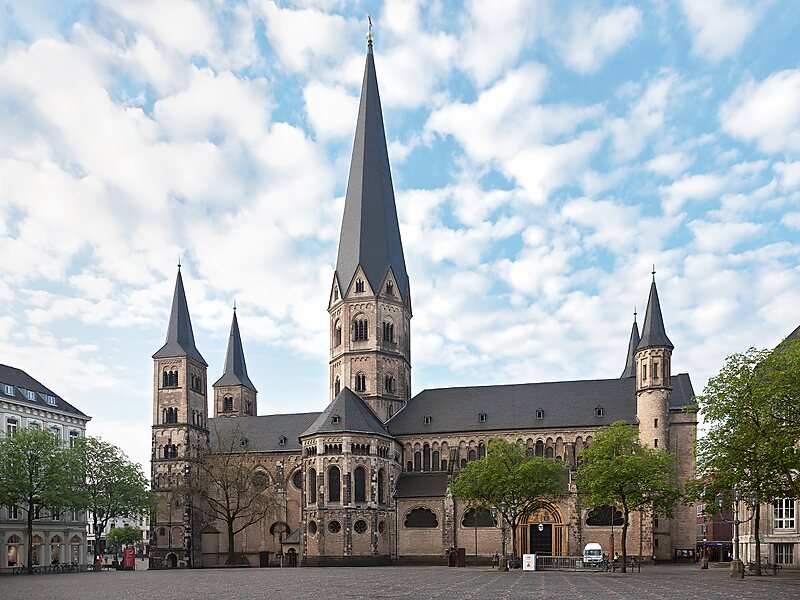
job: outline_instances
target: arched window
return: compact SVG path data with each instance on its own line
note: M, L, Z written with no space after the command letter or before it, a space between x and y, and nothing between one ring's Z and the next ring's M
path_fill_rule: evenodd
M386 375L385 378L384 382L385 386L385 391L388 393L394 393L395 389L394 383L394 379L392 375Z
M334 301L337 301L339 298L339 293L338 288L335 288L334 290L333 297Z
M394 323L390 322L391 321L387 321L383 323L383 340L387 342L394 342Z
M466 458L462 458L460 462L460 467L462 468L466 467L467 461L467 459Z
M423 449L422 467L423 471L430 471L431 465L430 466L431 457L430 452L430 448L428 444L424 444Z
M342 330L341 321L337 320L334 326L334 346L337 347L342 344Z
M414 471L421 471L421 465L422 457L420 452L416 451L414 454Z
M355 502L367 502L366 491L366 470L362 467L357 467L354 472L354 490Z
M366 376L362 373L356 373L356 381L355 383L356 391L361 392L366 391Z
M341 498L341 482L340 471L338 467L332 466L328 471L328 502L340 502Z
M317 477L316 470L312 468L308 471L308 475L307 498L309 504L315 504L317 501Z
M550 447L547 447L545 450L545 457L548 458L553 458L554 456L554 448Z
M364 341L368 340L368 322L367 318L362 315L356 318L353 322L353 341Z
M543 441L540 440L536 442L535 449L535 456L539 457L543 457L544 453L544 445Z
M227 396L223 398L223 412L226 412L233 411L233 398L229 396Z
M486 455L486 448L483 442L480 442L478 446L478 450L477 454L479 459L484 458Z
M385 500L385 473L384 469L379 469L378 473L377 482L377 488L378 504L384 504Z
M590 511L587 517L586 524L590 526L612 526L612 519L614 525L622 525L623 521L622 512L608 505L603 505Z
M404 523L406 528L438 528L438 520L434 512L426 508L417 508L410 511L406 516Z
M432 469L437 471L440 467L440 455L439 451L433 451L432 454L431 461Z
M472 508L464 513L462 521L462 526L466 528L483 527L496 527L497 525L489 510Z
M163 373L163 387L167 387L170 385L170 381L168 372L165 370Z
M408 472L413 472L413 462L411 461L407 461L406 470Z
M442 459L444 460L441 460L441 469L439 470L446 471L448 470L448 462L446 459Z
M469 461L473 461L477 460L477 454L475 449L474 448L469 450L468 455L468 459Z
M338 376L336 376L334 385L334 389L335 397L336 395L337 397L341 390L341 386L340 379Z
M386 293L389 295L393 295L393 283L390 281L389 280L386 284Z
M250 415L252 414L252 402L249 400L247 400L245 406L245 414Z
M178 422L177 418L178 414L177 408L167 408L165 414L165 418L164 422L167 424L174 424Z
M355 291L358 292L364 292L365 290L364 285L364 281L360 278L356 280L355 287Z

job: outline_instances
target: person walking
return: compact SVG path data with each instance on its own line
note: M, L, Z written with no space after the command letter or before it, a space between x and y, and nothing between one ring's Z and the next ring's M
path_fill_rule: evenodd
M494 569L498 567L499 565L499 554L496 550L492 558L492 568Z

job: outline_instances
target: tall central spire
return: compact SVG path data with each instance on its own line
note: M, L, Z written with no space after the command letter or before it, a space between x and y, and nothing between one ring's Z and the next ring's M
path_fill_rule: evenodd
M641 333L641 338L637 348L638 349L653 347L665 347L670 349L674 348L666 333L655 281L653 272L653 280L651 285L645 317Z
M256 389L248 375L238 322L235 308L233 316L227 349L225 367L223 375L214 383L214 387L226 385L242 385L256 392Z
M154 354L152 358L162 358L184 356L188 356L198 361L203 365L208 366L196 347L181 273L179 264L166 340L164 346Z
M390 267L396 279L398 290L403 301L408 302L408 280L398 222L372 47L371 36L368 41L368 47L344 210L336 268L336 274L340 287L344 290L348 289L360 265L372 289L379 290Z

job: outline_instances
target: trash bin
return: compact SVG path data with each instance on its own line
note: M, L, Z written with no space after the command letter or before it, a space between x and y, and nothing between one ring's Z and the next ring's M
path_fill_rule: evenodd
M458 558L457 553L455 549L451 549L447 551L448 567L456 567Z
M466 567L466 549L462 547L463 548L458 548L457 553L457 567Z

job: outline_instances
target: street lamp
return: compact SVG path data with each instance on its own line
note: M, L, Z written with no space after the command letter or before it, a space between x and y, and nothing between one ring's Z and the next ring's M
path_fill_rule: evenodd
M503 561L505 565L506 555L507 527L504 515L504 512L507 506L505 502L501 502L500 507L494 506L491 507L491 513L496 527L497 525L497 518L499 513L500 518L501 540Z
M730 574L731 578L737 577L744 578L744 570L740 555L740 549L739 524L748 522L753 519L755 514L755 509L747 519L739 519L739 503L744 500L748 503L751 508L757 506L758 500L758 495L754 492L746 499L741 491L735 485L732 490L733 520L731 521L724 517L721 512L724 504L724 498L723 494L717 494L716 499L717 504L720 510L720 517L723 521L734 524L734 557L731 563Z
M511 518L512 532L512 569L515 565L516 551L516 522L517 508L516 504L512 503L510 507Z

